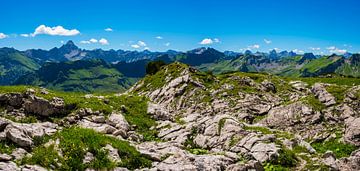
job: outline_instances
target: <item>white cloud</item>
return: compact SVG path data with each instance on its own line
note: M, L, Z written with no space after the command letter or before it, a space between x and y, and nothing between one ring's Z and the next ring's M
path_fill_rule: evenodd
M30 35L28 34L20 34L20 36L25 37L30 37Z
M145 47L144 50L150 50L150 48L149 47Z
M109 43L107 39L103 38L102 37L99 41L100 44L104 45L108 45Z
M62 44L66 43L62 40L59 42Z
M343 54L347 52L347 50L345 49L340 49L334 46L331 46L326 49L329 50L330 53L341 54Z
M273 42L270 40L264 39L264 42L267 44L271 44Z
M3 33L0 33L0 39L3 39L8 37L9 36Z
M303 50L296 49L292 50L292 51L298 54L303 54L305 52Z
M164 38L161 36L158 36L154 38L161 40Z
M169 47L171 44L172 43L168 42L164 44L165 46Z
M140 46L136 44L132 45L131 46L131 47L136 49L140 48Z
M346 44L345 44L342 46L352 48L352 45Z
M81 44L91 44L91 42L89 41L80 41Z
M214 43L212 39L208 38L203 39L200 43L202 45L206 45L213 44Z
M89 40L84 40L79 42L82 44L91 44L100 43L102 45L108 45L109 44L108 40L104 39L106 38L101 38L100 40L94 39L96 38L92 38Z
M331 50L335 50L337 48L334 46L329 46L331 47L327 47L326 49Z
M55 36L74 36L80 34L80 31L76 30L78 29L73 29L69 30L64 28L65 27L60 26L52 27L48 27L44 25L41 25L36 28L34 33L31 34L33 37L37 35L43 34Z
M278 52L282 51L281 50L280 48L274 48L273 50L277 51Z
M247 48L248 50L255 49L259 49L260 47L260 45L256 44L252 45L247 47L249 48Z
M214 39L210 38L206 38L202 40L199 44L204 45L208 45L216 43L221 43L221 40L217 38L212 38Z
M139 40L141 41L136 42L138 43L136 44L131 45L131 47L137 49L143 47L144 47L145 50L150 48L147 47L147 44L143 41Z
M98 41L99 40L93 38L89 40L91 43L97 43Z
M309 49L313 50L314 51L318 51L322 49L319 47L311 47Z
M107 32L112 32L114 30L111 28L110 28L103 29Z
M143 41L138 41L138 45L141 46L145 47L146 46L147 46L145 42Z

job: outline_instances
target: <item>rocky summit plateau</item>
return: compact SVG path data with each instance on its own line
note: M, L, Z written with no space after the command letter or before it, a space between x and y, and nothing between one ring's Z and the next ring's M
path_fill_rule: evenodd
M356 78L342 77L283 77L267 73L228 72L215 75L211 72L205 72L177 61L160 67L139 80L128 89L120 93L83 93L58 91L36 86L0 86L0 170L44 171L49 170L112 170L116 171L137 170L151 171L186 170L266 171L281 170L329 170L356 171L360 169L360 80Z

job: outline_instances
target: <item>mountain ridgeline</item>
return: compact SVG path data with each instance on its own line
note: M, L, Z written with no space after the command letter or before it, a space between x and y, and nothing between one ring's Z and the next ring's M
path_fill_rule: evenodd
M355 54L320 56L316 56L311 53L297 54L291 51L276 52L275 50L266 53L246 51L245 53L241 53L229 51L221 52L211 48L199 48L185 52L181 52L170 50L165 52L135 51L113 50L104 50L100 49L90 50L79 49L71 40L59 48L54 48L49 50L33 49L22 51L11 48L0 48L0 85L11 85L20 84L41 86L62 91L99 92L118 92L124 91L141 78L146 75L146 67L149 62L154 61L162 61L167 64L175 62L179 62L187 64L202 71L211 72L215 74L238 71L243 72L262 72L285 77L310 77L327 76L360 77L360 54Z

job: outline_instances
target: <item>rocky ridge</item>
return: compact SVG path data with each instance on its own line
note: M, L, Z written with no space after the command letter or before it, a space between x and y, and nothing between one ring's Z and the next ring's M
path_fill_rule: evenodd
M93 145L99 148L93 149L89 145L81 152L82 170L100 169L105 167L114 170L138 169L143 170L270 170L274 169L301 170L359 170L360 162L359 152L360 140L360 86L338 85L323 83L312 84L299 80L291 81L271 75L234 72L215 76L210 73L204 73L180 63L174 63L166 66L154 75L148 75L123 94L104 96L87 95L76 97L82 99L81 104L86 103L90 104L74 106L67 97L56 96L49 98L46 92L36 89L29 89L22 93L0 93L0 104L4 107L0 122L1 141L8 147L14 146L13 150L1 150L0 161L0 169L6 170L58 170L67 164L65 157L68 151L63 146L68 133L75 132L84 133L88 130L94 130L94 135L101 135L102 139L97 139L100 145ZM51 165L33 160L39 147L52 148L59 157ZM127 143L134 148L136 152L124 152L113 141ZM134 166L126 162L125 154L138 159L143 164ZM94 161L101 160L116 164L105 166L94 165ZM19 123L30 116L36 116L36 121L32 123ZM135 103L144 105L135 107L130 100L141 96ZM99 158L101 150L105 151L106 158ZM142 121L144 117L149 120ZM108 137L114 139L107 141Z

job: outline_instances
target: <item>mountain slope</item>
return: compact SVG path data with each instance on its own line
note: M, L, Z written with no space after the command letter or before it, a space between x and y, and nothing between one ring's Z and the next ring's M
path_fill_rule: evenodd
M21 76L30 72L32 72L40 67L40 65L35 62L35 61L25 56L24 56L18 51L14 49L8 48L1 48L0 51L0 85L9 85L11 84Z
M114 67L102 60L82 60L78 61L69 62L51 63L47 63L42 66L39 70L34 73L26 75L19 79L16 83L17 84L34 85L43 86L51 89L65 91L95 92L120 92L131 86L137 79L125 76Z
M351 58L347 59L342 56L334 55L328 56L324 56L316 58L313 54L308 54L292 56L280 58L270 58L265 55L257 55L249 54L241 55L231 60L219 60L215 62L211 63L203 64L196 67L203 71L211 71L218 74L221 73L233 71L252 72L265 72L287 77L314 77L329 74L338 74L346 76L351 76L358 77L360 68L359 67L359 57L355 53Z

